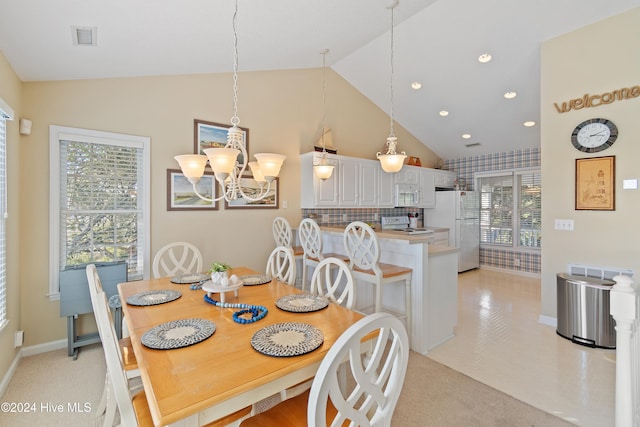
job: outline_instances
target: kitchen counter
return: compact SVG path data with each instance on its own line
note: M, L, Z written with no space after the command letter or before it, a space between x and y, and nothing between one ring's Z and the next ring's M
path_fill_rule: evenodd
M420 234L410 234L397 230L382 230L374 228L376 235L381 239L393 239L407 242L409 244L420 244L429 243L430 237L432 237L434 233ZM429 248L428 250L430 255L441 255L451 253L457 253L458 249L450 246L429 244ZM322 226L320 227L322 231L337 233L343 233L346 226L333 225L331 226ZM448 228L438 227L424 227L429 230L433 230L433 232L448 231Z
M412 268L411 291L412 310L410 343L412 350L424 354L454 336L454 328L457 323L457 277L458 249L450 246L429 243L429 238L434 233L411 235L398 230L375 230L380 247L380 262ZM320 226L323 237L323 252L345 253L343 237L345 225ZM395 311L404 312L404 292L402 282L385 285L383 290L384 305ZM373 299L372 285L356 282L356 309L366 311L366 307L372 307ZM448 229L434 228L434 232L438 231L448 231Z

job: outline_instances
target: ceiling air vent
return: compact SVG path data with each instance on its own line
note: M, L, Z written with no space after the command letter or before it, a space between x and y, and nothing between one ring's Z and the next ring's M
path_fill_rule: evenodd
M480 146L481 144L477 142L473 143L471 143L463 145L467 148L476 147L476 146Z
M86 27L72 26L72 30L73 46L97 46L97 27Z

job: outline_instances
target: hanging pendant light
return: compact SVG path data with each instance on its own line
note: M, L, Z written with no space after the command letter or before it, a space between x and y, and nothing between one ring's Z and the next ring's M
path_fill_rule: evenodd
M398 4L398 0L396 0L387 8L391 9L391 37L390 61L391 65L390 82L391 103L390 126L390 133L386 142L387 151L384 153L379 152L375 155L381 163L381 166L384 171L390 173L394 173L400 171L407 156L405 152L398 153L396 152L397 138L394 133L394 127L393 82L394 66L393 62L394 54L394 9Z
M334 166L328 163L326 147L325 141L326 125L326 80L325 76L326 70L326 55L329 51L328 49L324 49L321 53L323 56L323 71L322 88L323 108L322 131L321 141L322 143L322 156L319 164L314 165L313 169L316 176L323 181L331 177L334 169Z
M286 156L272 153L255 153L256 162L248 162L248 155L244 141L244 133L238 126L240 122L237 112L238 66L238 46L237 23L238 1L234 0L233 21L234 47L233 92L233 116L231 120L232 127L228 131L226 144L224 148L209 148L204 150L206 155L192 154L175 156L185 176L192 184L195 194L202 199L211 202L220 200L224 198L227 202L241 197L248 201L257 201L263 199L271 194L271 185L279 173ZM198 192L196 186L203 174L208 160L222 193L220 197L214 199L205 197ZM255 181L258 183L259 189L242 187L241 179L243 176L248 165ZM237 162L240 154L243 163Z

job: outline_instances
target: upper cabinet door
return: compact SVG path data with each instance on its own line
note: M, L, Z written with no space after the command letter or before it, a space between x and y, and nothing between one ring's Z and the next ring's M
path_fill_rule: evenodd
M334 156L328 157L328 163L334 166L334 170L332 176L328 179L323 181L316 177L313 171L313 165L319 163L321 158L321 153L314 152L312 153L307 153L301 156L301 208L328 207L338 207L338 190L339 174L338 159Z
M344 157L339 160L340 173L339 184L339 206L350 207L357 206L359 202L359 172L360 168L359 159Z
M435 174L433 169L424 168L420 170L420 187L421 195L420 200L419 207L426 208L431 208L435 207Z
M362 160L360 164L360 197L359 206L376 207L379 205L379 196L380 188L379 181L381 168L378 161L366 160Z
M378 161L377 163L376 161L379 173L379 196L378 194L379 207L394 207L395 204L394 195L395 186L394 181L394 174L385 172L380 165Z
M423 168L418 167L405 165L400 171L395 174L395 182L399 184L409 184L420 185L420 170Z

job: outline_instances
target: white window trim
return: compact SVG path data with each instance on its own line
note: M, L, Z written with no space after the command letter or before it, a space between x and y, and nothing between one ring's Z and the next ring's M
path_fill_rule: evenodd
M0 112L5 121L10 121L14 119L14 110L0 97ZM8 218L8 194L7 196L8 188L7 177L5 174L5 185L6 185L4 197L4 205L5 211L0 213L1 216L0 221L5 221L5 243L8 234L6 226L6 222ZM9 322L8 316L5 318L0 318L0 333L8 326ZM7 301L8 293L7 284L5 281L5 299L3 303L6 311L7 308ZM7 160L7 150L8 142L5 138L5 172L6 174ZM6 257L4 261L5 265L5 280L7 272L6 269L8 267L6 263ZM5 258L6 256L6 246L5 248Z
M533 172L541 173L541 167L533 167L506 169L494 171L487 171L475 172L473 175L475 189L480 189L480 178L491 177L506 176L510 175L515 178L516 175L521 175ZM516 242L514 238L510 246L487 243L481 243L481 247L503 250L508 250L519 253L541 253L541 248L531 248L519 246ZM514 201L519 200L520 194L519 186L513 185L513 197ZM512 215L512 230L519 230L517 215Z
M100 143L124 145L143 147L143 178L144 182L143 189L145 196L143 201L146 218L144 225L145 238L144 247L144 278L148 279L150 275L150 188L150 138L146 137L76 128L50 125L50 220L49 229L50 233L49 287L48 296L50 300L59 300L59 269L60 245L59 241L60 219L60 140L68 140L92 143Z

